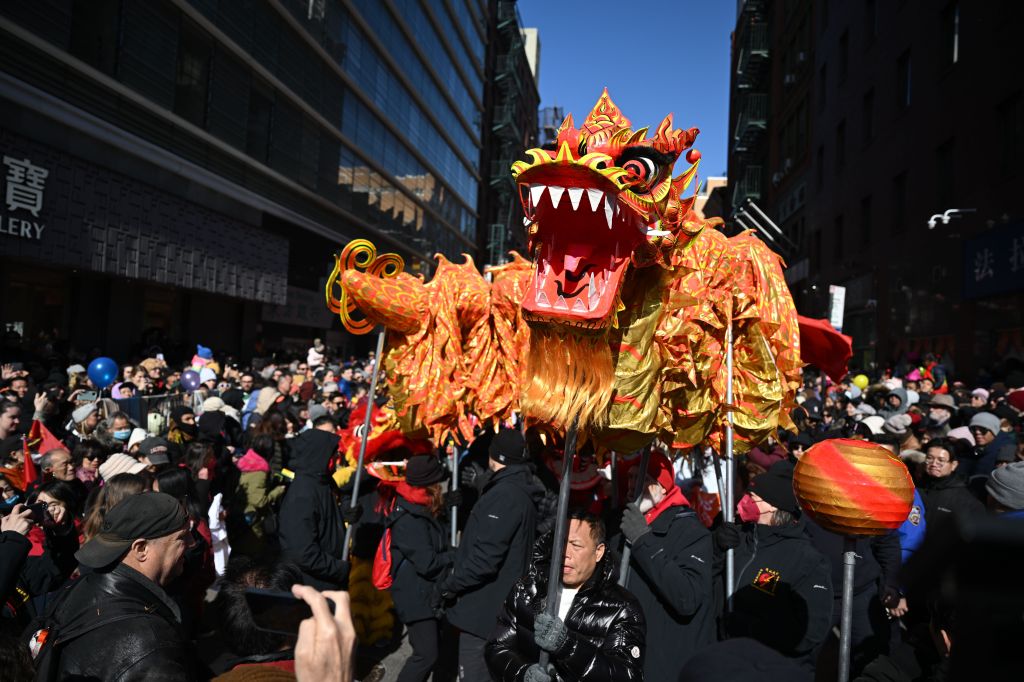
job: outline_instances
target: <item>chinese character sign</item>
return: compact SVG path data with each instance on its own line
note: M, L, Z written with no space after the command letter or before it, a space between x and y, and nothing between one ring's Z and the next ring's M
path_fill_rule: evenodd
M1000 226L964 243L964 298L969 299L1016 292L1024 289L1024 223Z
M49 174L48 170L33 164L27 159L19 159L4 155L3 162L7 168L5 201L9 211L24 210L29 212L38 219L43 203L44 183Z

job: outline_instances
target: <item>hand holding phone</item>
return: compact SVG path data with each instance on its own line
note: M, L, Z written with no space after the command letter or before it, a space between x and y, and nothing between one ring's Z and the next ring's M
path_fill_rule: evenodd
M296 597L292 593L254 588L245 589L245 598L257 628L265 631L294 637L298 636L299 626L302 621L313 617L313 613L307 602ZM333 601L328 600L332 613L335 607Z
M26 506L30 513L28 518L38 525L42 525L46 519L48 514L47 510L48 506L46 502L37 502Z

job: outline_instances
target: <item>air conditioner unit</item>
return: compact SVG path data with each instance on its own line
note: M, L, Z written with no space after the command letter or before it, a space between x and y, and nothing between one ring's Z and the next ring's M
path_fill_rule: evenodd
M783 81L786 86L794 85L796 82L796 76L793 74L785 74Z

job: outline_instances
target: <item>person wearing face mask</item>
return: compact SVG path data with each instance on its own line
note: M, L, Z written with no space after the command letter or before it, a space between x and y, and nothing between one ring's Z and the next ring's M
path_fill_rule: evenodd
M715 640L715 620L712 582L713 552L711 536L678 488L671 463L663 453L653 452L648 462L643 493L639 504L629 503L623 513L621 531L631 547L629 574L625 587L635 595L643 610L648 626L643 669L645 680L676 680L691 655Z
M195 415L191 407L183 406L177 406L170 411L169 418L169 429L167 435L167 440L182 449L190 442L196 439L198 431L196 423Z
M832 620L833 594L830 561L813 546L805 533L805 521L792 489L793 465L782 460L753 480L750 489L737 503L737 513L743 525L725 524L716 532L715 541L720 550L734 548L735 582L732 612L725 615L725 628L728 638L751 637L791 658L808 671L812 671L818 649L829 634Z

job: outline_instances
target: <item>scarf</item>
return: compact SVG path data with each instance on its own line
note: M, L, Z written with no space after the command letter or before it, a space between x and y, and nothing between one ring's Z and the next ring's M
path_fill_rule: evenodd
M689 506L689 503L678 487L674 485L662 500L654 507L645 513L645 519L649 526L663 512L667 509L673 506Z
M426 488L412 486L403 481L399 482L396 488L396 492L402 497L410 502L424 506L429 508L430 502L430 495Z

